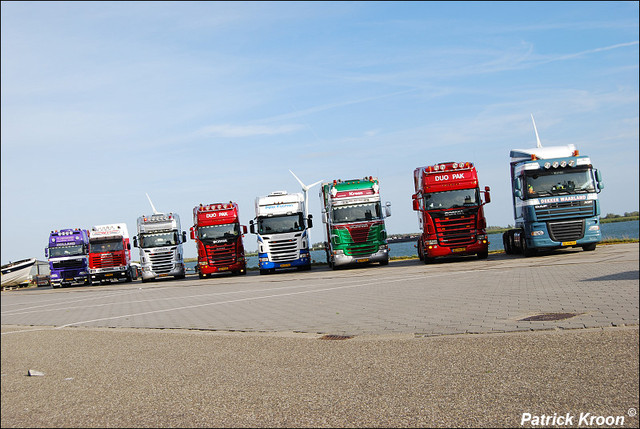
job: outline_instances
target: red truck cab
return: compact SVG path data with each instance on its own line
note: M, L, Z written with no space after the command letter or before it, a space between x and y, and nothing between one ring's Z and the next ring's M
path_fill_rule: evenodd
M488 186L482 192L479 188L477 172L473 164L469 162L448 162L425 167L419 167L414 170L414 179L415 193L412 197L413 201L413 210L418 211L419 226L422 232L417 244L418 258L428 264L438 257L457 255L477 255L479 259L487 259L489 242L486 233L486 223L483 206L490 202L490 190ZM485 201L480 198L483 192Z
M194 225L190 229L191 238L195 241L198 253L198 262L195 268L201 279L214 273L229 272L236 274L246 274L246 262L242 236L247 233L247 227L239 224L238 205L233 202L195 206L193 210Z

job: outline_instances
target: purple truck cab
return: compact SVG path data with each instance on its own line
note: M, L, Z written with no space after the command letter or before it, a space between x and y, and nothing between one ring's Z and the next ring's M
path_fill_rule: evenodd
M45 250L45 255L48 259L50 267L50 279L52 287L58 287L77 284L91 284L88 263L88 231L76 228L51 231L49 238L48 246Z

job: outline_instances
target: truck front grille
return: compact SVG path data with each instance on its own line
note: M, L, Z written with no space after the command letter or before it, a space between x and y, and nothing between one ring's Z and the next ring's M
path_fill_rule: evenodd
M448 247L464 246L475 243L477 238L476 219L474 215L462 215L460 216L451 216L444 218L434 217L434 221L439 244Z
M232 264L236 262L236 247L234 242L229 244L213 245L206 245L205 247L207 256L208 264L214 266L224 266Z
M82 259L73 259L75 260L70 260L58 261L52 262L52 267L57 270L64 269L80 269L84 268L84 260Z
M571 201L569 202L563 202L543 204L534 207L537 219L542 222L552 220L558 220L571 218L588 217L595 215L595 206L594 201Z
M105 253L103 254L94 254L90 256L90 267L95 269L108 268L116 267L125 265L124 254L117 255L112 253Z
M161 251L163 252L149 253L148 255L151 262L151 267L153 272L160 274L169 273L173 268L173 251Z
M268 244L271 256L273 262L283 262L295 260L299 258L299 251L296 239L286 239L284 240L277 240L269 241Z
M372 236L375 237L379 232L382 226L370 225L366 225L365 227L353 228L354 227L348 228L352 242L347 247L344 251L347 255L356 257L361 256L370 256L378 251L379 247Z
M577 220L579 221L555 222L550 222L547 224L550 236L552 240L560 242L575 241L584 238L585 220Z

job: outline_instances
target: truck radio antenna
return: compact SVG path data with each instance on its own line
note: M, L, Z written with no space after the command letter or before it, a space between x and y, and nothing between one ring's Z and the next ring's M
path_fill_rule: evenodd
M531 116L535 133L536 135L537 143L537 147L540 148L542 147L541 141L540 141L534 118L532 113Z
M145 193L145 194L147 197L152 208L153 212L154 215L159 213L154 206L148 194L149 193Z
M316 182L310 185L306 185L290 170L289 170L291 173L301 185L304 194L305 206L305 216L309 215L308 210L308 196L307 194L309 189L314 186L322 182L322 180Z

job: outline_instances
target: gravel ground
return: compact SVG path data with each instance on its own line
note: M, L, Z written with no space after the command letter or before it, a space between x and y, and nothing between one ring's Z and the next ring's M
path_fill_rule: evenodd
M413 335L365 336L342 340L321 340L319 335L290 333L232 333L180 330L24 327L2 325L1 353L1 427L520 427L522 415L574 415L573 426L578 426L581 412L596 416L624 417L624 427L638 427L638 417L629 417L639 405L639 339L637 326L600 329L561 330L481 335L455 335L421 338ZM43 376L27 376L29 370L40 371Z

